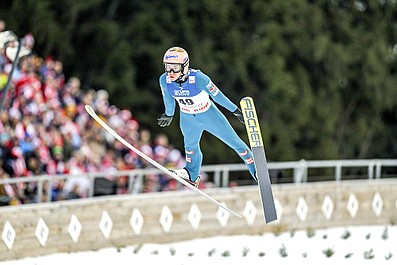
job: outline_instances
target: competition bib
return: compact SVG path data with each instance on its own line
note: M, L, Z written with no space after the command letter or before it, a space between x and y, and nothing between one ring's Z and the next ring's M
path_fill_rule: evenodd
M174 96L178 103L181 111L186 113L193 114L201 113L207 111L211 105L211 102L209 96L205 91L201 91L201 92L195 95L196 96L186 97L182 97Z

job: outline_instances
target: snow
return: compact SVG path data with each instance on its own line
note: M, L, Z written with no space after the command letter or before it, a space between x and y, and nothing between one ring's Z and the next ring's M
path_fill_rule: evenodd
M397 225L392 225L378 226L338 227L326 229L294 231L282 233L278 235L270 233L255 236L243 235L206 238L166 244L147 244L131 246L119 249L113 248L108 248L96 251L72 253L61 253L40 257L33 257L12 261L0 262L0 265L30 265L103 264L116 264L120 265L133 264L154 264L193 265L214 264L218 265L279 264L336 264L340 265L347 264L397 264ZM328 252L334 254L328 258L324 252Z

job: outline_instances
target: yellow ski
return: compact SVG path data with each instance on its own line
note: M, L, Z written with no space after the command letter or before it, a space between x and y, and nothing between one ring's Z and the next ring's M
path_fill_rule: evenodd
M266 157L260 128L256 110L252 97L244 97L240 102L241 109L243 114L246 128L248 136L254 159L254 163L256 168L256 176L258 180L259 187L265 219L265 222L268 223L277 220L277 215L271 185Z

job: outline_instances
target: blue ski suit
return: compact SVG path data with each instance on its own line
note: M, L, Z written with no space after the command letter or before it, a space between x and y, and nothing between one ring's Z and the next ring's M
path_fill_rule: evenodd
M247 166L249 171L255 180L255 171L256 171L251 150L237 134L226 118L214 103L215 102L221 106L232 112L236 111L238 107L225 96L217 86L213 83L209 77L199 70L189 69L188 77L185 82L181 83L171 81L166 73L162 74L159 79L165 107L165 114L172 117L175 113L176 103L179 103L180 113L180 128L184 137L184 141L186 165L185 168L189 173L191 180L195 181L199 176L203 158L199 143L203 132L207 131L218 138L231 148L235 150Z

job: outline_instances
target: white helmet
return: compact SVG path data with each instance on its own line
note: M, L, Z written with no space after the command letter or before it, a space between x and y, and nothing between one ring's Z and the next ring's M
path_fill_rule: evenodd
M182 73L181 77L187 75L189 67L189 58L188 54L183 48L179 47L170 47L165 53L163 58L164 68L166 72L170 72L172 71L175 73L183 72Z

